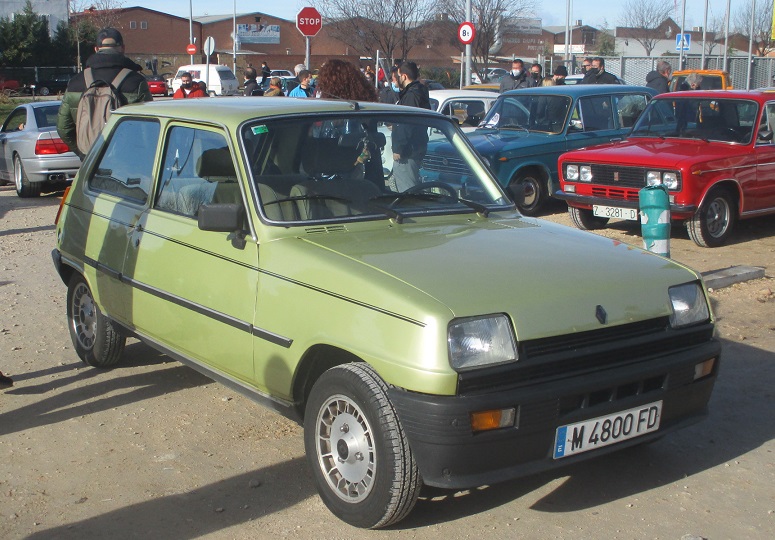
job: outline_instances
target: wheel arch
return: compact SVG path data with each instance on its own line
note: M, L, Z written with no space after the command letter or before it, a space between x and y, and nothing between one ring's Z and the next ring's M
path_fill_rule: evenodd
M537 162L528 162L522 163L511 173L507 186L514 182L523 175L534 174L540 177L542 181L546 183L545 187L549 190L550 186L548 184L551 174L547 167L543 163Z
M312 388L321 375L330 369L339 365L357 362L363 362L363 359L348 351L331 345L319 344L313 346L305 352L297 367L293 380L292 391L293 400L299 417L303 420L307 400Z
M742 202L743 198L741 189L738 180L729 178L712 183L707 186L697 206L699 208L705 203L710 193L716 189L724 189L734 197L735 208L739 217L742 212Z

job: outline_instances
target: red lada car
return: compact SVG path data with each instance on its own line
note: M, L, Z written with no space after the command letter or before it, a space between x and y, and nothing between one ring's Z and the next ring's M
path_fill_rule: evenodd
M738 219L775 213L775 92L766 90L748 91L687 91L662 94L650 102L626 140L562 154L558 164L561 188L556 196L567 201L572 222L582 229L602 228L612 218L638 220L638 191L645 186L662 184L668 188L672 221L685 222L690 237L701 247L717 247L727 242Z

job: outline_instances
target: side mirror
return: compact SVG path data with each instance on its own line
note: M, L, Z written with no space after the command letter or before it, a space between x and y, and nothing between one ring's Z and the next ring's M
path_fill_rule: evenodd
M240 204L230 203L228 204L203 204L199 207L198 220L198 228L205 231L222 232L230 232L241 231L244 217L244 207Z
M757 140L761 142L771 142L773 139L773 131L763 129L758 132Z

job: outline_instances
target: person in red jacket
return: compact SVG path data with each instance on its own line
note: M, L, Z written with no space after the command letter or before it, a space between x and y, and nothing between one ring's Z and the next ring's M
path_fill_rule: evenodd
M181 86L175 92L172 99L207 97L207 95L200 87L198 83L193 83L193 79L191 74L187 72L181 73Z

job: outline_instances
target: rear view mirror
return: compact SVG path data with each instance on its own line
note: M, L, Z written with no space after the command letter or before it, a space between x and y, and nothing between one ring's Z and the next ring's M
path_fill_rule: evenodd
M219 232L230 232L241 231L244 217L244 210L241 204L230 203L228 204L203 204L199 207L198 220L198 226L200 230Z

